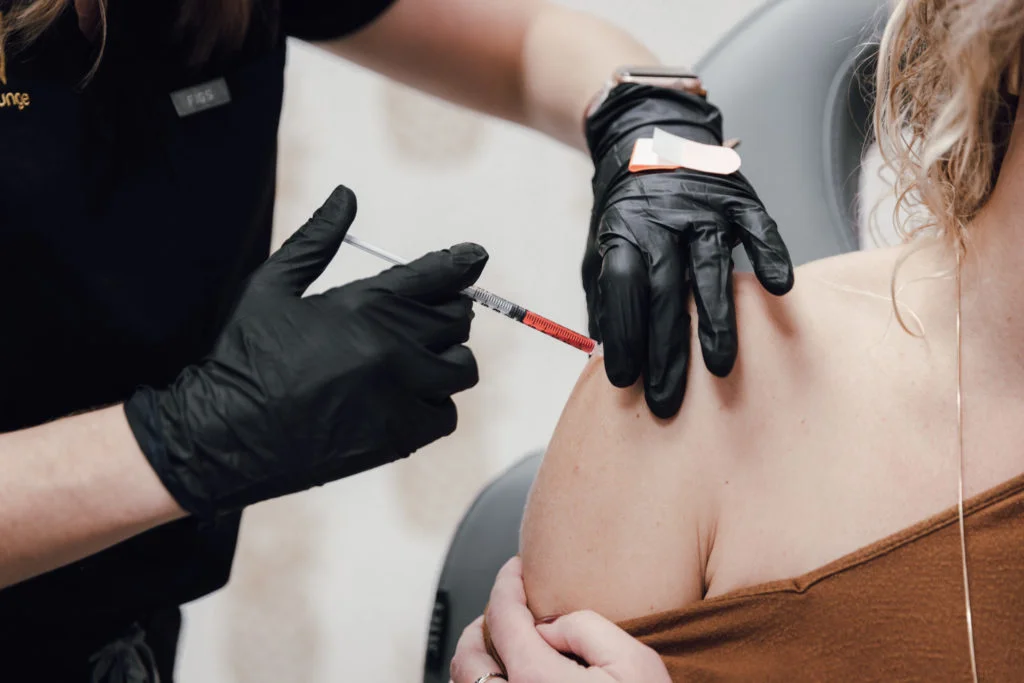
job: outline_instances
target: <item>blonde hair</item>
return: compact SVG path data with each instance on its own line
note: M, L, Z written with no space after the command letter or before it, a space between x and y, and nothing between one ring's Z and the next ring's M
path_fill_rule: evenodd
M882 157L894 176L896 199L894 220L901 237L909 239L924 231L932 232L962 250L966 247L966 225L976 216L991 194L1015 112L1015 99L1007 95L1018 86L1024 25L1024 0L901 0L896 3L880 44L874 124Z
M240 47L247 34L253 11L254 0L182 0L176 28L189 45L189 60L193 65L207 61L218 49L234 50ZM16 51L32 44L66 11L73 11L68 0L19 0L0 20L0 51ZM93 0L97 5L101 26L100 55L86 79L94 73L106 41L108 0ZM145 2L149 0L127 0L131 2Z

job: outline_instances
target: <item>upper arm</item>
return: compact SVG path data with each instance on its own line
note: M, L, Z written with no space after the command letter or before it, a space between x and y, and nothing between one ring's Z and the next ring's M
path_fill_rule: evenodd
M522 119L522 53L532 21L545 4L545 0L517 0L495 1L467 0L398 0L381 18L355 35L322 45L332 52L396 80L439 97L489 113L514 119Z
M701 424L716 407L699 387L690 386L686 407L673 421L657 420L646 407L640 385L627 390L615 389L606 379L602 362L594 361L587 367L566 407L531 492L523 522L521 548L527 593L531 609L538 618L590 608L613 620L623 620L677 607L703 598L704 571L713 521L714 491L722 459L707 451L714 448Z

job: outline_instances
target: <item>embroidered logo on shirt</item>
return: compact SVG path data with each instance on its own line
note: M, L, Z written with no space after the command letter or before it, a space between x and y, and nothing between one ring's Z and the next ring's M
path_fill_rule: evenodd
M31 102L29 94L21 92L0 92L0 109L7 108L16 108L20 111L30 106ZM0 85L6 87L8 83L6 69L6 62L5 51L0 44ZM0 25L3 21L3 14L0 12Z
M226 80L222 77L202 84L176 91L170 94L172 102L179 117L184 117L231 103L231 97Z

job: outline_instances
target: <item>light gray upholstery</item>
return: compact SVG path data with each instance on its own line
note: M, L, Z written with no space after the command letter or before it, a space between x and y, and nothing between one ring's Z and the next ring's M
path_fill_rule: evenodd
M874 48L870 46L884 19L887 0L776 0L765 5L729 33L698 65L712 101L724 112L726 137L740 137L744 171L777 222L797 264L857 248L855 204L859 162L869 124L869 109L863 96L868 89ZM497 570L516 552L523 507L542 455L538 453L526 457L483 490L466 514L454 536L440 578L428 645L424 683L447 683L449 664L461 631L482 612ZM748 265L738 249L737 268L746 269Z
M743 169L777 222L797 264L857 249L855 205L859 161L870 124L869 109L863 97L871 85L871 78L854 79L856 72L873 68L876 38L886 15L887 0L783 0L769 3L740 24L701 60L698 68L712 101L723 110L726 137L740 137ZM741 263L742 249L737 250L737 264Z

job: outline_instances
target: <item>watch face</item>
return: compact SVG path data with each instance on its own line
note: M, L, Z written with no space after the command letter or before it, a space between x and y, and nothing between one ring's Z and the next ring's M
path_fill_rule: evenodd
M660 66L632 66L630 67L624 67L619 70L619 75L626 77L641 78L690 79L695 79L700 80L698 76L690 70L682 67Z
M630 75L619 78L617 83L633 83L658 87L681 91L704 97L707 93L699 79L694 77L664 76L653 77L649 76L641 76L630 74Z
M652 66L639 66L637 67L623 67L617 70L615 78L615 83L633 83L668 88L702 96L707 94L699 77L690 70L680 67Z

